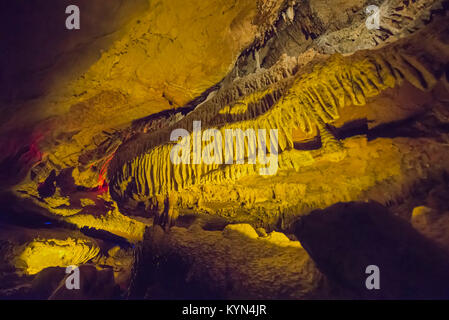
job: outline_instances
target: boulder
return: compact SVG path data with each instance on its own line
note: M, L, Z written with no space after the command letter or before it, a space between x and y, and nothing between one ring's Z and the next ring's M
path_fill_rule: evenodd
M259 236L255 229L250 225L248 224L228 224L223 231L223 235L228 238L240 237L245 236L254 239L258 238Z
M449 299L449 259L446 253L432 241L424 237L411 227L409 223L393 215L387 208L376 202L350 202L348 203L338 203L326 209L314 211L301 219L295 225L295 234L322 272L332 281L351 293L351 298L376 299ZM380 283L380 289L369 290L366 285L367 280L374 272L366 273L368 267L373 265L379 267Z

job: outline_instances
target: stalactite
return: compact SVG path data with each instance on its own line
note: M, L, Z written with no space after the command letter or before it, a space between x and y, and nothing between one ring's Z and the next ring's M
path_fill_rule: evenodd
M428 43L414 43L403 46L399 43L378 52L362 52L348 58L337 54L322 63L318 63L298 74L288 90L266 90L259 93L250 93L241 101L248 107L242 110L243 114L247 113L251 104L264 111L252 111L254 118L244 117L242 121L224 124L218 127L224 138L225 129L279 129L279 151L281 155L278 165L284 169L297 167L293 160L284 162L282 154L291 149L293 144L291 130L297 128L311 134L316 126L319 130L323 146L323 153L328 155L329 160L338 161L345 157L345 152L340 143L327 128L326 124L331 123L340 118L340 110L347 107L355 107L366 104L369 99L378 95L385 90L399 85L406 80L420 90L430 90L444 73L445 62L437 62L438 51L443 47L447 51L447 44L433 40ZM132 195L141 200L159 194L165 194L167 198L170 193L194 185L208 183L220 183L226 181L235 181L244 176L256 174L260 164L230 165L172 165L169 156L172 144L164 143L169 130L158 135L157 140L160 145L148 149L130 161L122 161L121 169L109 171L109 179L112 194L122 199ZM183 121L202 120L206 129L212 123L213 115L196 110L184 118ZM419 52L419 58L414 58L408 51ZM185 122L184 127L190 129L191 125ZM224 99L223 95L218 95L219 101ZM217 105L217 100L212 99L211 103ZM243 93L249 92L241 87Z

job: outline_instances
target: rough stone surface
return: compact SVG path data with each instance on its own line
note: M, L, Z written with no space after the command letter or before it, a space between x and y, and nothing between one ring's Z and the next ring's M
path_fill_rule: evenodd
M313 298L324 293L324 279L304 249L286 238L281 246L276 242L257 237L241 235L230 238L226 237L219 231L204 231L197 224L188 229L175 227L165 234L158 226L150 231L134 272L134 286L132 293L137 296L152 298L213 298L266 299L300 299ZM150 269L154 274L150 276L144 276Z
M449 295L449 277L447 273L449 265L449 257L436 243L425 238L416 231L406 222L395 216L380 204L374 202L364 203L339 203L323 210L317 210L302 218L296 225L296 235L319 268L328 278L351 291L354 297L359 297L367 299L432 299L447 299ZM368 290L364 284L368 276L365 272L369 265L376 265L380 270L380 290Z

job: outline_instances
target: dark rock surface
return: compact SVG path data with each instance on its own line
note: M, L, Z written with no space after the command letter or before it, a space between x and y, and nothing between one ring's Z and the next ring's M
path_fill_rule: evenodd
M362 203L351 202L349 203L338 203L328 208L321 210L316 210L296 223L296 236L315 262L320 270L332 281L351 292L352 298L375 299L449 299L449 260L445 252L432 241L422 236L406 222L395 216L386 208L375 202ZM369 265L377 265L380 270L380 290L368 290L364 284L369 275L364 272Z

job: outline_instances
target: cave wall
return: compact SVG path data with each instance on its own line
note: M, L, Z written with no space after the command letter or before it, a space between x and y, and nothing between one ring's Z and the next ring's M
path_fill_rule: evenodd
M220 250L227 251L246 240L224 240L228 224L250 225L261 234L280 232L291 235L295 222L316 209L323 209L339 202L376 200L446 249L445 227L437 227L434 221L446 221L448 133L449 32L447 0L335 1L320 0L296 1L267 0L251 1L139 1L114 1L106 10L100 2L80 1L82 26L78 33L62 29L65 1L55 6L35 0L30 7L14 4L10 18L1 22L14 25L13 16L21 17L17 33L25 37L6 35L9 50L2 51L0 146L0 202L5 213L0 221L5 230L19 223L24 239L8 239L12 231L4 232L2 257L23 274L33 275L46 268L88 263L110 265L118 278L130 276L121 263L129 264L135 248L148 236L148 228L161 224L169 233L160 244L179 250L189 265L211 263L211 269L222 271L224 260L208 261L221 254L200 245L203 237L212 243L226 242ZM174 129L193 130L193 121L201 121L202 129L216 128L224 138L226 129L278 129L278 168L274 175L260 176L261 163L248 164L185 164L173 164L169 157L175 142L169 139ZM296 269L306 268L304 278L288 270L285 283L293 276L308 289L292 288L288 296L281 294L284 286L274 286L269 297L305 298L313 296L312 291L322 290L322 271L317 270L303 248ZM263 283L256 282L260 270L253 274L244 266L239 271L249 280L238 289L221 292L226 296L262 297L261 290L270 284L272 273L266 274ZM295 255L286 250L280 258L275 254L250 258L260 267L260 257L279 268L291 268ZM380 7L381 24L378 30L367 29L365 7L372 3ZM246 244L257 252L277 249L255 238ZM197 229L185 228L184 221L193 217L207 221ZM34 229L45 229L55 226L53 232L36 233ZM239 279L223 273L225 280L240 283ZM68 251L70 255L60 259L56 253ZM246 160L253 151L245 145ZM195 269L194 274L201 279L203 272ZM220 221L213 231L206 227ZM293 237L293 247L302 245ZM239 266L240 256L231 262ZM38 7L46 16L35 14Z

